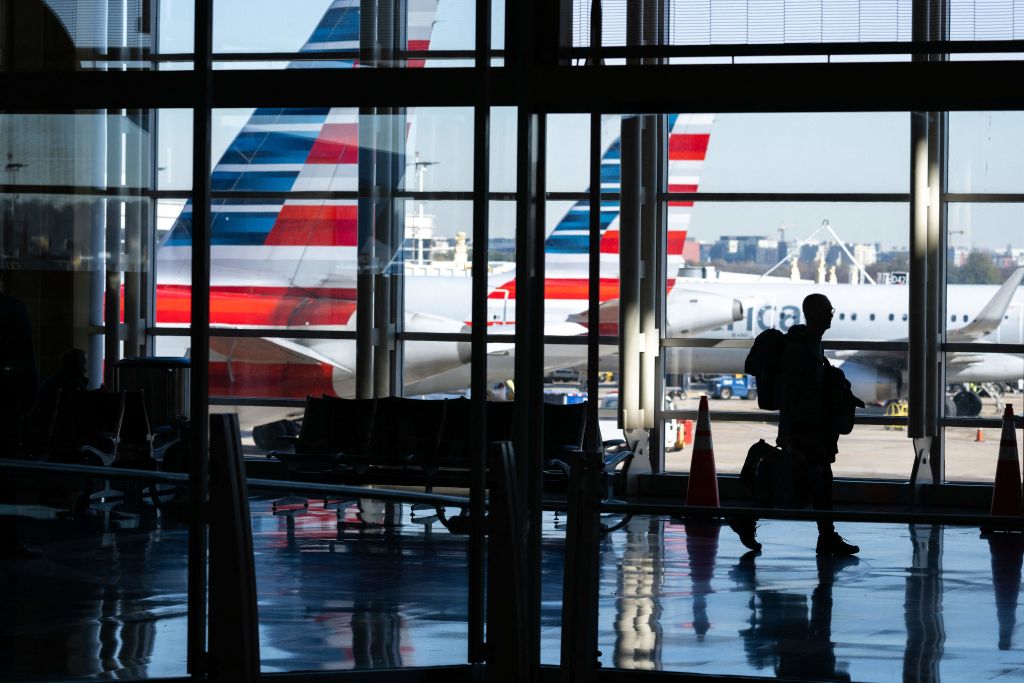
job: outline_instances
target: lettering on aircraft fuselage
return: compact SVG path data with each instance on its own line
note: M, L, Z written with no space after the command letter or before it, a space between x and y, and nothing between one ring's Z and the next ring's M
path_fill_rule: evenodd
M767 304L756 308L748 306L742 329L737 330L737 323L726 325L725 330L741 337L755 336L762 331L776 326L775 322L778 318L777 327L784 332L788 331L792 326L801 323L801 312L799 307L792 305L787 305L780 308Z

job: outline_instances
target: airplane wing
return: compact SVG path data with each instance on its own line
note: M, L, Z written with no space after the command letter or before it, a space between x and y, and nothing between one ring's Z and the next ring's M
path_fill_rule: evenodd
M1002 321L1018 286L1024 278L1024 266L1015 270L1003 284L992 298L968 325L948 332L946 341L955 342L967 342L976 341L982 337L994 331Z
M947 342L973 342L996 330L1003 319L1017 288L1024 279L1024 266L1015 270L969 324L947 332ZM899 371L906 368L906 356L905 352L883 351L838 351L831 354L834 358L857 362L895 371ZM986 354L975 352L950 352L946 354L946 364L963 368L985 360ZM907 341L904 337L895 341Z
M238 338L210 337L210 350L220 355L229 363L234 360L252 363L279 364L321 364L347 371L354 371L331 358L299 343L292 339L263 337L264 338Z

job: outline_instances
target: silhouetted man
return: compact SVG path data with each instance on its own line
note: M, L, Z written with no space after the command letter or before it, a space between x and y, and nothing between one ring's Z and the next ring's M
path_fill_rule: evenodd
M828 403L826 392L826 363L821 342L822 335L830 328L834 310L828 298L821 293L807 295L802 304L806 325L794 325L787 333L783 357L783 384L777 445L788 448L796 459L806 464L811 503L815 510L832 510L832 466L837 452L838 434L826 410ZM825 555L852 555L859 551L858 547L848 543L837 534L831 520L818 520L819 536L815 552Z
M832 510L832 463L835 459L839 434L838 418L841 405L836 399L842 387L838 386L835 376L839 371L831 367L825 359L821 341L822 335L830 328L834 309L826 296L817 293L806 296L802 305L806 324L792 326L783 339L779 374L781 379L780 416L777 444L788 451L797 467L782 476L793 478L779 483L796 488L806 484L812 505L817 510ZM819 555L854 555L860 548L846 542L836 533L831 520L820 520L818 524L819 536L816 549ZM728 524L737 533L743 545L757 551L762 547L756 539L756 520L749 518L735 518ZM851 395L855 405L864 405Z

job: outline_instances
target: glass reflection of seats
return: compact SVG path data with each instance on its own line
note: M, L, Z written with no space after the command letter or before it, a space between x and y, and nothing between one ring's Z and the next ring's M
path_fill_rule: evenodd
M30 451L56 462L86 464L113 465L117 455L124 410L125 397L119 392L109 392L103 389L87 391L71 391L60 389L58 393L55 409L46 437L42 443L33 445Z
M180 440L176 431L155 432L151 429L146 409L145 394L141 391L110 391L98 389L89 391L59 390L53 416L45 440L30 446L28 453L54 462L148 469L157 469L167 450ZM90 494L90 500L106 500L123 497L123 492L113 490L106 481L103 489Z

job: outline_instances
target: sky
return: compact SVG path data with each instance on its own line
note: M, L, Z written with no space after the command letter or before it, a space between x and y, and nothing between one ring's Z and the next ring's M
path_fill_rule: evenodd
M699 190L711 192L784 192L905 193L909 191L909 113L720 114L715 117ZM845 241L879 243L885 250L907 246L908 206L903 203L700 202L693 208L690 237L711 242L721 235L762 235L775 238L782 229L787 239L804 238L827 220ZM1024 192L1024 112L956 112L950 115L950 192ZM332 0L215 0L215 51L295 51L302 45ZM425 190L468 190L472 188L472 109L418 109L409 142L409 153L419 151L423 160L436 162L423 177ZM1002 249L1023 232L1024 206L953 204L949 214L951 245ZM549 117L549 191L585 191L588 179L588 124L585 115L564 115ZM163 114L161 188L187 187L190 174L190 114L181 110ZM433 49L469 49L473 41L473 0L441 0L432 35ZM513 190L515 175L515 110L496 110L492 117L492 190ZM191 49L191 0L163 0L161 4L161 39L164 52ZM253 110L217 110L213 123L213 160L217 160ZM459 231L471 232L469 203L431 204L425 210L436 215L439 232L450 236ZM514 212L508 205L492 209L492 235L512 237ZM569 203L551 203L547 229L552 229ZM602 138L606 146L617 134L617 119L605 119ZM1024 239L1017 238L1015 246L1024 248Z

